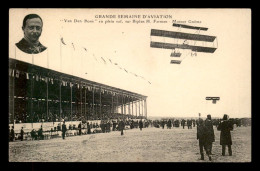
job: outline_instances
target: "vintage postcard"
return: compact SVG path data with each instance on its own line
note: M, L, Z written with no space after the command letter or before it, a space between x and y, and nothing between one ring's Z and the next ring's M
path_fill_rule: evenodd
M162 9L92 8L64 9L10 8L9 14L9 162L251 162L251 19L251 9L178 9L172 8Z

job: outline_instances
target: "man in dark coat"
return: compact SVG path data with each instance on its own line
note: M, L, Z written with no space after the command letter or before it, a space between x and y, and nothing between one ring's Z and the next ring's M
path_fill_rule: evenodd
M38 134L38 138L39 140L43 140L44 138L43 134L42 125L40 129L39 127Z
M107 132L110 132L110 129L111 125L109 120L106 125L107 125L106 128Z
M165 125L165 124L164 120L161 120L161 125L163 130Z
M87 134L91 134L91 130L89 122L87 122Z
M78 126L79 134L80 136L82 131L81 123L81 121Z
M15 138L14 125L13 127L12 125L11 134L11 141L14 141L15 139Z
M113 126L112 130L115 131L116 130L116 126L117 124L114 120L113 122Z
M187 123L188 129L192 129L192 120L187 120Z
M214 133L213 124L211 119L211 115L209 114L208 113L207 118L205 121L205 125L207 128L209 132L209 151L211 155L212 153L212 143L215 142L215 137Z
M183 127L183 130L185 126L185 122L186 122L183 118L181 122L181 123Z
M130 124L130 129L133 129L134 127L134 121L132 120Z
M217 130L221 131L220 136L220 145L222 145L222 156L226 156L225 155L226 144L228 147L228 151L230 156L232 156L232 152L231 145L232 145L231 132L229 132L233 130L233 126L231 122L229 122L228 117L228 116L229 115L225 114L224 113L223 120L219 125L217 129Z
M142 118L139 122L139 127L142 132L143 125Z
M65 120L62 125L62 138L65 139L65 134L67 130L65 122Z
M211 160L211 155L209 151L209 142L210 144L209 137L209 131L205 125L203 120L201 119L199 119L199 125L197 127L197 138L199 141L199 145L201 157L201 160L204 160L204 156L203 147L205 150L207 155L208 155L210 162Z
M39 41L39 37L40 37L42 32L43 22L40 16L36 14L30 14L24 17L22 29L24 34L24 38L15 45L22 51L29 54L37 54L42 52L47 49L46 47L42 45Z
M20 133L21 137L21 141L23 141L24 131L22 126Z
M172 126L170 118L167 123L167 129L171 129L171 124Z
M124 135L123 131L125 127L125 124L123 120L120 120L119 123L119 130L121 131L121 135Z
M31 134L32 141L33 140L37 140L37 135L35 129L32 129Z

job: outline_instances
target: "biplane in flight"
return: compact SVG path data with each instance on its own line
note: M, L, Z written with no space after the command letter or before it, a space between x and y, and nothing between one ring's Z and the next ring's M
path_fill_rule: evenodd
M204 35L200 34L201 29L202 30L207 32L208 28L202 27L197 27L188 25L180 24L173 23L173 26L181 28L190 29L196 30L196 33L188 33L177 31L170 31L154 29L151 29L151 36L154 36L167 38L174 39L174 42L166 42L152 41L151 39L150 46L150 47L155 48L159 48L175 50L171 52L170 57L179 58L180 58L182 54L180 51L181 49L186 50L186 49L190 50L195 53L194 54L196 57L197 53L197 52L208 53L214 53L217 48L217 43L213 43L218 40L216 36ZM170 64L180 64L181 60L179 59L177 60L171 60ZM205 46L208 42L212 44L212 46ZM196 44L200 43L200 45ZM191 55L193 54L192 52Z

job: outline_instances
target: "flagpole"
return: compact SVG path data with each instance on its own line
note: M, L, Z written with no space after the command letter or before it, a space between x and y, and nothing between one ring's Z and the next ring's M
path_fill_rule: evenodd
M85 118L87 121L86 110L86 85L85 83L84 94L85 94L84 101L85 105L84 103L85 108L84 106L85 112L84 111L85 114Z
M15 75L13 75L13 127L15 124L15 115L14 111L15 105L15 97L14 99L15 93L14 95L15 90L14 92L15 86ZM15 72L15 69L12 71ZM16 69L16 65L15 63L15 67Z
M102 89L100 87L100 95L99 99L100 103L99 106L100 104L100 117L102 118L103 117L102 114L102 109L101 104L102 106L101 102L102 104L101 99L101 93Z
M72 87L73 87L70 81L71 94L71 100L70 98L71 104L71 115L70 119L72 122Z
M81 113L80 118L81 116L81 122L82 120L82 83L80 81L80 89L79 87L80 91L80 95L81 109Z
M16 45L15 47L15 60L16 58Z
M61 65L62 61L62 51L61 47L62 49L61 42L60 40L60 70L62 73L62 63Z
M71 49L71 66L72 64L71 71L72 76L73 74L73 51Z
M92 105L93 112L92 110L93 114L93 118L95 114L94 111L95 113L94 104L94 92L95 90L93 86L92 88L92 103L93 107Z
M47 81L46 83L47 89L46 101L47 107L47 113L46 111L47 117L47 123L48 121L48 79L50 78L46 77Z
M62 81L60 77L59 89L59 93L60 107L60 119L61 117L61 87Z
M46 95L47 102L46 100L47 106L47 114L46 112L47 116L47 121L48 119L49 112L48 107L48 85L49 79L50 78L46 77L47 81L46 80L47 92L47 97ZM47 67L49 70L49 53L47 48Z
M49 70L49 53L47 48L47 67Z

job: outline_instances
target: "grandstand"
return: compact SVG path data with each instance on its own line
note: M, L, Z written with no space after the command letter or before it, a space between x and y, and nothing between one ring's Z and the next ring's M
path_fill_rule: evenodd
M44 123L44 125L52 125L56 122L69 121L80 121L85 122L89 120L98 120L112 118L147 118L147 106L146 102L147 96L96 82L53 70L12 58L9 58L9 124L18 128L17 125L21 124L26 127L26 124L39 125L35 123Z

